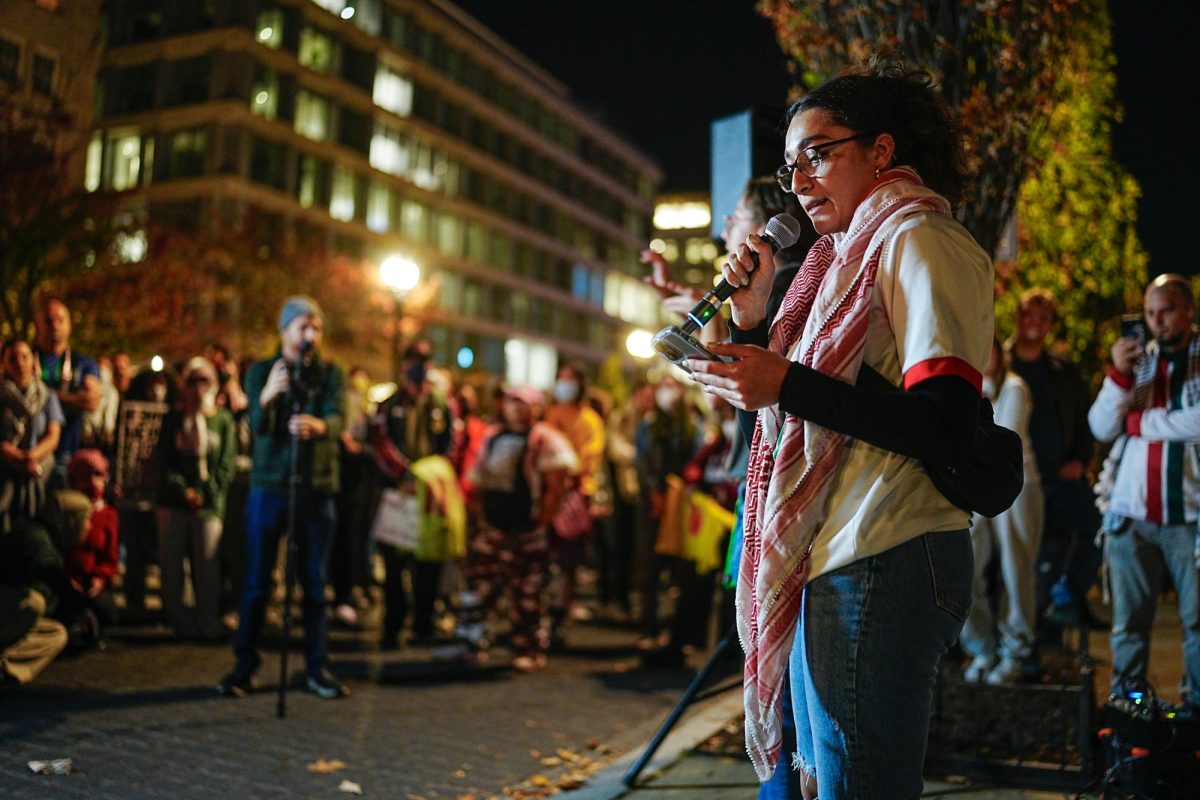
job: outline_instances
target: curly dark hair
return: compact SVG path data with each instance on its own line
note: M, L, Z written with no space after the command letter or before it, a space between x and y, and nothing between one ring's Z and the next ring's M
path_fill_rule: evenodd
M892 166L903 165L913 167L929 187L943 195L956 207L969 197L973 177L968 164L966 131L942 96L934 89L928 72L908 69L900 57L893 54L876 54L850 74L829 80L791 105L785 114L785 127L799 113L813 109L825 110L836 124L859 133L889 133L896 143Z

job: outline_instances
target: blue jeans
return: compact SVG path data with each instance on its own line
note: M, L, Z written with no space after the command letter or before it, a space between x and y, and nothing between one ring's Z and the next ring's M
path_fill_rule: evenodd
M1177 593L1182 627L1185 674L1184 695L1189 702L1200 704L1200 620L1200 586L1198 582L1195 551L1197 532L1196 523L1167 525L1110 515L1105 518L1106 543L1113 604L1113 621L1110 639L1113 659L1113 689L1146 680L1150 650L1150 638L1159 597L1167 574L1171 576Z
M239 609L239 626L234 643L237 671L244 676L254 674L261 662L258 647L266 604L272 587L272 571L276 561L280 538L286 533L288 494L251 488L246 509L246 577ZM297 500L296 517L296 540L297 550L294 568L303 589L306 665L311 674L326 665L328 648L328 626L325 593L328 558L336 521L336 505L332 495L300 493Z
M875 556L865 558L812 580L805 589L800 621L790 662L791 684L797 736L797 766L817 777L820 800L914 800L920 797L932 694L940 658L957 639L972 598L973 554L968 531L964 531L925 534Z
M801 787L803 780L802 772L791 768L792 755L796 750L796 740L795 717L793 713L789 684L785 682L782 693L782 705L781 710L782 736L781 762L777 767L769 780L760 785L757 800L800 800L803 796ZM790 680L789 676L785 676L785 681Z

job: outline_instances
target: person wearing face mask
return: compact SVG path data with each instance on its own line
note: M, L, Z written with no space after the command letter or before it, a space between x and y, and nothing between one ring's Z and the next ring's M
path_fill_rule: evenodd
M582 494L589 509L594 509L599 473L604 466L606 432L603 420L585 401L586 384L582 370L578 365L566 364L559 368L553 393L555 401L547 411L545 421L563 433L570 442L579 461L578 489ZM592 537L588 534L568 541L556 536L552 537L552 561L558 568L551 607L551 645L556 648L563 644L562 630L574 600L577 570L585 560L588 546Z
M228 410L217 406L218 381L216 371L207 359L200 357L189 360L182 371L183 405L167 414L162 424L154 458L158 482L156 515L158 527L163 609L166 622L183 638L213 640L223 635L219 609L220 577L218 550L222 534L228 489L236 473L237 438L234 419ZM189 564L194 607L184 605L184 560Z
M685 404L683 387L674 377L667 375L660 379L654 390L655 409L642 419L635 434L635 462L641 494L636 520L634 565L640 599L640 648L647 649L667 643L659 613L659 594L662 575L669 562L655 551L659 525L665 510L668 475L680 476L700 445L698 430Z
M772 323L765 313L776 265L769 244L752 235L721 269L735 290L731 297L733 343L709 346L732 361L686 361L695 382L753 416L754 431L746 493L745 542L737 586L737 624L745 652L744 689L748 753L761 780L768 780L782 761L803 772L802 796L919 798L937 662L957 638L971 603L973 562L968 513L937 490L923 465L957 466L968 456L978 422L982 381L993 333L994 271L987 255L950 213L964 199L970 179L962 126L926 76L886 56L812 90L788 109L781 186L796 194L821 238L810 251ZM790 680L798 746L791 760L783 752L780 700L783 681Z
M427 379L432 355L430 342L418 340L409 345L404 354L399 385L395 393L379 405L372 420L369 438L385 488L396 488L407 494L416 494L416 479L409 467L426 456L447 455L452 443L452 418L446 401L434 392ZM404 585L403 574L408 571L411 580L413 612L412 631L414 641L424 645L431 644L435 635L434 616L443 566L442 562L418 559L415 553L401 550L393 545L379 541L378 548L385 566L384 594L385 610L381 646L388 650L398 648L409 610L409 594Z
M1184 683L1181 697L1196 713L1200 713L1200 549L1197 530L1200 507L1200 339L1194 323L1195 306L1188 278L1166 273L1151 282L1144 295L1144 316L1152 340L1147 344L1131 336L1122 336L1111 348L1112 365L1087 416L1091 430L1101 442L1115 441L1109 459L1115 464L1106 513L1102 525L1105 559L1110 577L1113 611L1111 635L1113 692L1144 691L1158 597L1169 580L1175 587L1183 636Z

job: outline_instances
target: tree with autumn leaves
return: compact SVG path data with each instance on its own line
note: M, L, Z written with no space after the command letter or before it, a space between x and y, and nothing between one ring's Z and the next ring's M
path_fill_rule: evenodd
M1028 0L1018 3L983 0L821 0L760 0L759 9L774 25L782 50L791 57L798 95L881 49L899 51L911 67L926 70L969 130L976 178L975 196L956 213L987 252L995 252L1006 226L1016 213L1020 252L1015 264L998 263L997 322L1001 332L1010 332L1015 295L1031 285L1047 286L1058 294L1064 314L1062 336L1069 353L1090 368L1098 367L1105 339L1099 326L1123 312L1132 299L1126 287L1143 284L1146 259L1135 233L1137 185L1111 158L1110 134L1120 112L1115 100L1110 24L1104 0Z
M378 280L377 268L369 262L332 251L323 235L298 229L278 230L250 211L235 223L214 212L192 230L154 223L147 228L147 256L141 261L85 271L52 285L55 291L70 299L76 319L75 336L96 352L128 351L142 354L157 353L174 362L196 354L209 342L221 342L243 357L264 357L278 344L276 324L281 303L292 294L310 294L319 300L326 315L324 351L344 364L362 364L375 374L386 375L390 352L393 298ZM427 302L428 298L413 297L413 303Z
M16 93L7 93L0 103L0 229L0 336L26 338L31 334L36 297L47 283L83 268L86 263L98 268L111 261L120 218L115 212L119 198L88 193L74 182L70 169L79 141L74 120L56 101L35 102Z

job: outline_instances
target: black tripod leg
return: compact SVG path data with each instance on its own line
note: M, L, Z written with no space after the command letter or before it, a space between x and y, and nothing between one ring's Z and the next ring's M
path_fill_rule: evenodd
M639 757L630 768L622 779L622 784L631 789L650 760L707 680L730 645L736 637L736 626L730 628L718 643L707 661L696 674L689 685Z

